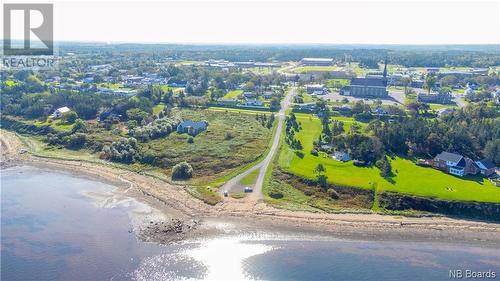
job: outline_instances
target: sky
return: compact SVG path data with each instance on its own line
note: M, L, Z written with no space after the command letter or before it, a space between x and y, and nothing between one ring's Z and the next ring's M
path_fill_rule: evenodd
M267 44L280 43L367 44L500 44L500 0L490 1L450 1L446 0L430 1L413 1L409 0L389 1L256 1L158 1L149 2L145 1L128 2L120 1L83 1L54 1L54 24L56 41L138 42L181 43L222 43L237 44L242 43ZM5 0L9 3L16 2Z

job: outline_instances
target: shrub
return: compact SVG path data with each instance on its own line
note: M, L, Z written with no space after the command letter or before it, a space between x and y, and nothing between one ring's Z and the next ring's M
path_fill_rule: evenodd
M384 156L383 158L377 161L376 162L375 164L378 169L379 167L380 173L380 175L385 178L387 177L391 177L392 175L392 168L390 163L387 158L387 157Z
M316 156L318 156L318 151L315 149L313 149L310 151L311 155Z
M68 111L61 114L61 120L66 123L69 124L73 124L78 118L78 116L76 112L72 111Z
M134 138L121 138L118 142L114 142L109 146L104 146L101 153L101 157L105 159L110 159L110 160L118 162L131 163L137 160L138 157L137 152L137 140Z
M338 199L339 197L338 193L332 188L329 188L327 191L328 196L333 199Z
M189 137L187 140L187 143L191 143L190 144L194 143L194 138L193 137Z
M303 191L304 194L308 196L312 196L314 194L314 190L310 189L307 189Z
M72 130L73 133L78 132L86 133L87 131L87 127L85 121L84 121L81 119L77 119L75 122L73 127Z
M277 191L271 191L268 193L270 197L276 199L280 199L284 197L284 196L281 192Z
M227 140L233 139L234 137L233 133L228 131L229 132L225 132L225 134L224 139Z
M80 148L85 145L85 143L87 139L87 135L83 133L75 133L67 137L66 142L66 147L76 149L76 148Z
M188 163L184 161L175 165L172 170L172 179L175 180L184 179L188 179L192 177L193 170L192 166Z
M152 139L160 138L168 135L176 129L179 122L179 120L166 117L164 117L155 120L148 124L140 127L136 127L132 129L130 129L129 134L135 138L136 138L143 142L146 142Z

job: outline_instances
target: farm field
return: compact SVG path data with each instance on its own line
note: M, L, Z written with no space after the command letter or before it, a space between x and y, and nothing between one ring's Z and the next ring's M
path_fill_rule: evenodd
M412 161L397 157L391 160L392 167L395 176L391 178L391 182L380 176L379 171L376 167L357 167L353 165L352 161L344 163L333 160L325 154L314 156L309 153L313 146L313 142L319 135L321 131L320 119L307 114L295 114L303 129L295 134L303 146L304 157L300 158L288 145L284 144L279 156L279 167L285 171L310 179L315 179L314 169L319 163L323 164L330 183L367 189L376 188L378 192L383 191L392 191L419 196L432 197L448 200L460 200L486 202L500 202L500 190L487 180L480 177L472 177L458 178L434 169L417 166ZM354 121L344 118L347 131L349 126Z

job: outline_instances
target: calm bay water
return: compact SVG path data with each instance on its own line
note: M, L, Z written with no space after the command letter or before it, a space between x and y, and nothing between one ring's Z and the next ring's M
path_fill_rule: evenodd
M158 212L130 198L116 195L113 191L114 187L100 182L76 177L68 174L29 167L17 167L1 171L1 280L222 280L449 280L449 269L470 269L476 271L500 271L500 255L496 249L434 243L391 241L358 241L299 235L269 231L249 234L238 230L237 226L216 225L226 234L214 238L189 241L174 245L164 246L138 241L132 229L142 221L147 221Z

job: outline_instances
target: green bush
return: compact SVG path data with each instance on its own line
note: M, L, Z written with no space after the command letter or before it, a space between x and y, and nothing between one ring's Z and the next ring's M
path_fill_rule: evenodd
M270 197L276 199L280 199L284 197L283 193L282 193L278 191L269 191L269 193L268 193Z
M188 179L192 177L193 170L192 166L188 163L184 161L175 165L172 170L172 179L175 180L179 180Z
M332 188L329 188L327 191L328 196L333 199L338 199L339 197L338 193Z

